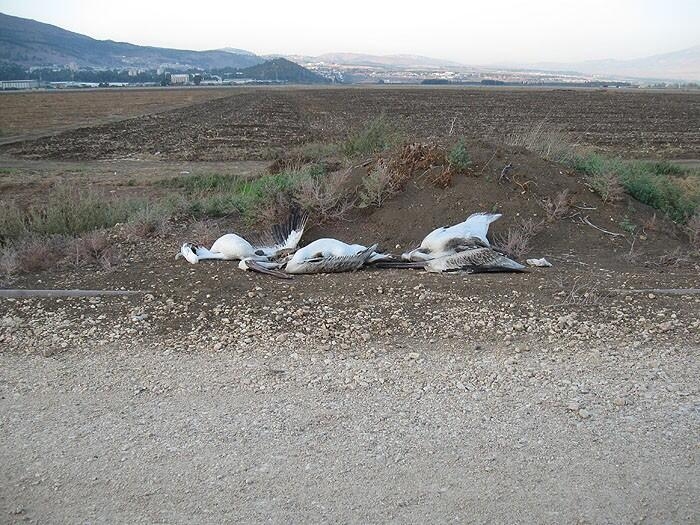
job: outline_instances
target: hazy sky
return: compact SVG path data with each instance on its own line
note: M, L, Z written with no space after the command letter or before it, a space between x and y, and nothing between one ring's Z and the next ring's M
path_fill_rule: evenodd
M231 46L245 49L261 54L320 54L326 52L354 52L378 54L420 54L472 64L504 62L572 61L603 58L635 58L700 45L700 0L480 0L475 2L432 0L392 2L375 0L315 1L293 0L280 1L262 0L201 0L182 2L171 0L0 0L0 11L49 23L96 38L131 42L138 44L201 50Z

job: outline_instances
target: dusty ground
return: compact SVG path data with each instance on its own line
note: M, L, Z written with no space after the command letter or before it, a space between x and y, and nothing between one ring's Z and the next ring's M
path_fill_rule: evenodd
M0 523L134 522L305 522L698 523L700 420L700 296L638 289L700 289L698 259L664 256L688 247L680 229L636 202L602 204L577 175L520 150L474 140L469 145L474 165L443 191L417 178L382 208L356 211L349 222L310 226L307 239L329 234L400 251L430 230L480 208L505 211L492 233L500 235L522 218L544 218L541 200L567 188L592 221L626 237L612 237L569 218L551 223L533 242L531 256L546 256L555 266L518 275L435 275L409 270L370 270L347 275L303 276L285 282L242 272L232 263L190 265L173 257L178 245L193 236L189 225L179 223L154 238L135 239L115 227L112 240L124 259L115 268L65 268L13 278L11 287L139 290L128 297L0 300ZM255 161L207 162L139 153L126 160L68 161L7 157L0 159L2 191L28 203L55 181L101 186L106 192L158 192L153 181L195 173L254 173L266 165ZM697 153L697 129L679 128L676 115L696 113L698 100L619 92L582 92L577 116L562 109L559 121L593 112L618 126L626 147L683 156ZM268 90L252 109L269 106L291 125L302 125L291 109L299 102L340 103L340 113L373 112L390 90ZM407 99L426 123L433 106L439 121L455 97L485 97L481 90L405 90ZM649 112L665 106L671 124L651 119L652 140L632 141L629 134L647 125L635 117L640 99ZM505 90L493 107L509 112L522 96L535 108L546 103L534 96ZM200 115L197 126L209 126L212 106L204 104L162 115ZM234 216L214 223L213 232L248 231ZM530 191L497 177L509 161L520 184L531 179ZM625 217L640 228L632 251L630 235L619 225ZM240 95L215 102L228 112L244 98ZM561 108L573 108L574 95L556 92ZM126 139L118 148L145 119L122 122ZM208 141L202 139L191 150L209 159ZM108 145L112 127L96 128ZM594 135L605 148L613 133ZM283 126L273 133L295 135Z
M84 126L93 126L98 123L115 121L136 116L167 110L230 95L230 93L221 89L191 88L170 88L164 89L151 88L145 89L58 90L54 91L22 92L3 92L0 97L0 143L15 141L20 138L39 136Z

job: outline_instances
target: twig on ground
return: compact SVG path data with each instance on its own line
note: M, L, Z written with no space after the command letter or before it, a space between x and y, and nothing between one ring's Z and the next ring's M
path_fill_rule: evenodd
M25 289L0 289L0 298L38 297L83 297L106 296L118 296L139 294L144 292L140 291L120 290L83 290L75 289L71 290L59 289L54 290L40 289L35 290Z
M452 120L450 127L450 129L448 135L450 135L450 137L453 133L455 123L457 119L456 115Z
M653 288L649 289L613 289L609 290L610 292L621 293L650 293L662 295L662 294L669 295L695 295L700 294L700 289L696 288L666 289Z
M480 174L483 174L485 170L496 155L496 154L495 150L494 152L488 161L485 163L480 172Z
M595 229L600 231L606 234L617 237L625 237L625 235L623 234L612 232L609 231L599 227L590 222L590 221L587 216L580 219L581 223L585 224L594 228Z

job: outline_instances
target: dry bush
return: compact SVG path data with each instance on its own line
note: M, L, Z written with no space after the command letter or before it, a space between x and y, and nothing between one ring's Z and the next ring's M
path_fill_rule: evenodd
M600 196L604 204L618 202L623 199L625 192L623 187L619 180L618 176L612 172L605 172L591 175L588 179L588 184L591 189Z
M657 222L657 216L655 212L652 217L644 222L642 225L642 229L644 233L651 231L658 231L659 227L658 223Z
M548 222L552 222L560 220L568 214L571 209L572 201L569 190L566 189L557 194L554 198L548 197L543 200L541 204L546 213Z
M371 206L381 207L385 200L398 191L396 188L396 175L394 175L387 164L380 161L375 167L362 181L362 185L359 191L359 196L360 202L359 207L363 208Z
M678 247L672 252L660 256L656 262L656 265L663 267L669 267L676 268L685 266L691 263L691 257L688 252Z
M130 237L143 238L151 237L167 231L169 223L168 218L164 212L158 209L151 207L145 207L134 214L124 226L124 230Z
M116 250L107 230L95 230L73 240L71 244L70 253L70 262L77 266L98 265L105 269L112 269L119 261L119 256Z
M685 225L685 230L688 237L690 243L696 250L700 250L700 211L698 211L689 219Z
M0 278L6 279L20 270L20 261L16 249L12 243L7 243L7 244L0 246Z
M323 221L331 219L343 219L355 204L355 200L350 198L346 194L345 188L352 172L347 170L341 173L333 173L320 177L309 177L302 180L295 193L294 199L301 209L312 213Z
M268 167L268 172L271 174L277 174L289 171L299 171L306 165L314 162L313 159L299 152L296 152L287 156L275 159Z
M200 220L192 223L189 227L191 234L191 239L198 244L206 246L211 246L217 238L221 236L221 228L218 227L214 221L208 220Z
M555 305L558 306L571 305L586 306L590 306L598 304L605 294L601 280L594 274L588 274L575 277L570 285L565 284L562 280L560 284L562 290L558 295L562 296L563 300Z
M60 235L54 235L47 238L36 236L27 237L15 243L14 245L19 263L19 271L26 272L32 272L46 270L58 264L66 255L69 249L70 239Z
M452 184L452 180L455 174L454 170L450 167L442 167L429 177L428 178L429 182L435 186L444 189L448 187Z
M418 172L422 173L436 166L446 166L447 163L445 151L436 143L432 142L428 143L416 143L405 144L398 153L390 158L388 162L389 169L393 175L392 185L394 190L399 191L413 175Z
M544 221L537 222L532 219L525 219L516 224L515 226L508 229L507 233L503 236L496 237L495 247L503 252L516 258L520 258L530 251L530 243L533 238L543 230L544 225Z
M506 136L505 143L512 146L522 147L537 154L546 159L557 162L567 163L573 160L579 152L580 148L578 144L572 143L568 135L559 130L547 128L547 123L542 121L535 126L512 133Z

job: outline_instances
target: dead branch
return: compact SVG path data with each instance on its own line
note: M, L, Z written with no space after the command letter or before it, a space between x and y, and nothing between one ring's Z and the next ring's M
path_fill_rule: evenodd
M580 218L581 223L585 224L589 226L606 234L616 237L625 237L625 235L623 234L612 232L609 231L601 228L591 223L587 216L586 217Z
M700 294L700 289L696 288L678 289L664 289L652 288L650 289L613 289L609 290L610 292L621 293L650 293L662 295L695 295Z
M71 290L59 289L54 290L44 289L31 290L27 289L0 289L0 298L42 297L83 297L106 296L120 296L146 293L142 291L118 290L81 290L75 289Z

